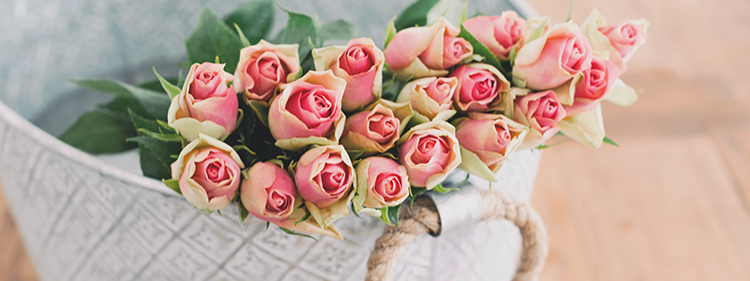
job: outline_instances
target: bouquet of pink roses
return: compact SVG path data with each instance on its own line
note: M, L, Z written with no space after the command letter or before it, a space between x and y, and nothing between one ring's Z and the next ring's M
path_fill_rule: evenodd
M564 135L595 148L610 140L604 134L600 102L606 100L626 107L637 99L636 92L619 79L632 55L645 41L648 24L645 20L629 20L609 26L596 10L580 26L570 21L553 25L548 18L524 19L511 10L495 16L478 16L452 23L442 17L430 23L425 13L435 1L418 1L387 25L385 43L381 50L370 38L355 38L353 25L339 20L317 27L311 17L285 10L289 17L286 27L276 37L267 36L273 16L274 2L264 0L245 3L223 21L207 9L186 41L189 70L177 79L166 79L155 72L158 80L138 87L107 80L75 80L83 87L115 94L116 98L98 110L84 115L61 139L92 153L115 152L139 146L143 174L160 180L198 208L207 212L218 211L236 201L242 222L249 214L278 226L288 233L317 233L342 239L333 222L351 213L372 215L389 224L397 224L399 207L425 191L448 192L452 189L440 184L457 168L492 182L506 159L516 150L548 147L544 143L555 135ZM102 128L107 132L98 138L81 137ZM347 44L326 46L326 42L343 40Z

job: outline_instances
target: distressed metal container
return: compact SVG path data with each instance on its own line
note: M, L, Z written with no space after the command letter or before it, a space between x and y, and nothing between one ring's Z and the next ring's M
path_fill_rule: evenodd
M336 223L346 241L322 237L317 240L287 235L274 227L264 230L266 224L252 217L242 226L233 207L208 215L196 209L158 181L140 176L136 152L95 157L74 149L55 138L82 113L102 101L102 97L79 89L64 80L71 78L105 77L136 83L152 79L150 69L155 66L163 73L176 72L176 63L184 59L183 39L195 23L200 12L207 4L220 16L235 7L238 1L197 1L0 0L0 26L4 27L0 41L0 133L0 179L6 197L27 249L42 280L358 280L364 278L366 260L384 225L374 218L349 216ZM484 222L433 238L426 235L417 239L402 255L396 271L396 280L511 280L521 240L517 228L508 222ZM314 15L319 23L341 18L360 25L360 33L382 43L385 24L409 3L400 1L327 1L281 0L280 6ZM515 152L500 172L500 181L491 187L529 201L540 156L539 151ZM524 16L534 12L522 1L477 1L470 4L470 14L479 9L485 14L498 14L505 9L514 9ZM487 188L487 181L471 178L473 184ZM284 24L285 16L277 14L277 27Z

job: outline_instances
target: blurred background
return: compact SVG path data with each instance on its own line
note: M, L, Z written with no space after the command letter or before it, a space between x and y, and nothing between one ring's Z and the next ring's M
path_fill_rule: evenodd
M573 21L580 23L595 7L611 22L629 18L646 18L651 22L647 42L628 64L628 71L622 78L632 87L643 90L640 100L628 109L606 104L603 111L608 136L620 144L620 148L606 145L596 151L571 141L544 151L532 202L547 225L551 242L550 255L540 280L750 280L750 78L750 56L746 51L750 46L750 2L743 0L724 0L711 2L688 0L633 0L611 1L574 0ZM28 258L4 198L0 194L0 280L37 280L33 266ZM527 0L541 15L551 15L556 22L565 20L569 1ZM18 36L17 32L2 25L0 36ZM23 8L16 5L12 13Z

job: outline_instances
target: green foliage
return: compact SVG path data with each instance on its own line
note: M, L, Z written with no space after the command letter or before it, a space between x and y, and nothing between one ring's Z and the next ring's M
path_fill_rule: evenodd
M196 63L213 62L217 56L226 63L225 70L233 74L239 59L239 53L242 48L242 44L238 36L207 7L201 15L197 24L185 42L187 55L191 62Z
M438 0L418 0L404 10L399 16L394 23L396 30L401 30L405 28L416 26L423 26L427 24L427 15L432 8L440 1Z
M614 146L616 147L620 147L620 145L616 143L616 142L609 138L605 136L603 140L603 142Z
M499 60L495 56L484 44L480 42L461 24L460 31L458 37L464 38L468 42L472 45L473 49L473 53L481 56L485 59L485 63L491 65L500 71L506 78L510 78L510 74L501 64Z
M328 43L329 41L345 43L354 38L358 36L358 31L357 27L353 24L347 21L340 19L325 23L320 29L320 36L322 41Z
M181 189L180 189L178 180L174 179L166 179L162 180L165 185L174 191L179 194L182 194Z
M138 87L141 88L157 92L163 91L163 88L158 78L153 80L149 81L139 84ZM163 78L167 81L172 84L177 84L179 79L177 78Z
M64 142L83 151L94 154L107 153L114 153L132 149L137 145L124 141L128 138L136 135L136 133L126 116L107 111L97 110L86 113L80 117L73 126L66 131L60 138Z
M239 200L238 203L238 212L240 220L240 221L243 225L245 221L249 215L249 213L245 207L241 200Z
M289 229L283 227L279 227L280 229L286 233L291 235L300 236L312 239L316 241L318 240L314 237L306 234L299 233Z
M88 79L84 80L72 80L70 81L84 88L104 93L113 94L116 98L102 107L123 115L126 119L129 109L140 115L153 119L166 120L166 116L170 103L170 98L166 94L137 87L120 82L106 79Z
M451 187L447 188L442 186L442 185L439 184L433 188L432 191L440 193L445 193L456 190L459 190L459 188L455 187Z
M288 15L289 18L280 38L280 43L285 44L298 44L299 48L299 52L303 73L314 68L314 61L311 52L312 48L317 48L322 46L322 41L317 27L313 19L306 15L286 10L282 8Z
M129 112L133 127L134 126L138 132L138 136L126 140L137 143L139 147L140 160L142 172L145 176L157 179L171 179L171 165L174 160L173 155L178 155L182 149L182 143L179 138L175 139L176 132L172 129L163 125L155 120L150 120L139 115L132 111ZM170 138L171 141L165 140Z
M250 44L257 44L261 39L266 38L268 32L272 27L275 12L274 1L272 0L257 0L243 3L227 16L224 22L228 26L232 28L236 25L241 31Z
M157 80L159 84L165 92L169 95L170 99L172 99L178 95L181 91L181 89L166 79L165 79L157 72L155 68L153 68L153 73L157 76Z

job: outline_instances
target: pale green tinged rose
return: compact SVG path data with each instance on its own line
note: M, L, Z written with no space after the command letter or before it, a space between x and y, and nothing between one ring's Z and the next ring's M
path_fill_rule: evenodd
M305 205L315 219L324 229L333 224L334 221L349 214L348 204L354 195L352 191L352 185L356 177L351 161L343 146L339 145L332 145L328 146L321 146L310 149L301 156L295 168L294 179L299 193L305 201Z
M186 146L182 151L175 162L171 165L172 178L178 181L181 193L188 202L203 210L213 211L221 209L227 206L235 196L236 191L240 184L241 177L240 173L244 165L239 156L229 145L207 135L199 134L198 138Z
M357 175L356 190L356 194L352 200L356 212L362 212L362 208L379 209L386 207L393 207L402 203L409 195L409 185L407 173L405 167L400 165L395 161L388 158L375 156L364 159L357 164L356 171ZM370 214L374 214L375 212L370 211L365 213Z
M445 179L449 173L455 170L461 162L460 148L459 143L455 136L455 128L447 122L441 121L431 121L431 122L420 124L414 127L404 134L397 144L399 147L399 163L406 168L410 184L416 187L425 187L428 189L432 189Z
M456 133L456 137L459 141L462 147L461 151L462 161L459 167L465 171L491 181L497 181L496 174L500 169L505 160L520 146L528 132L529 128L512 120L507 117L502 115L475 113L470 113L468 118L461 119L458 124L458 129Z
M297 78L301 71L300 62L297 44L283 44L275 45L261 39L258 44L241 49L239 62L235 71L233 84L236 89L244 93L244 98L246 102L252 101L267 102L272 98L276 90L281 84L288 83Z

